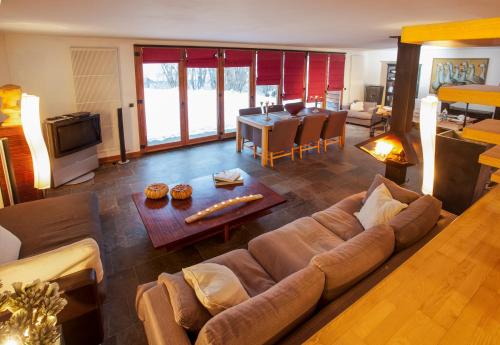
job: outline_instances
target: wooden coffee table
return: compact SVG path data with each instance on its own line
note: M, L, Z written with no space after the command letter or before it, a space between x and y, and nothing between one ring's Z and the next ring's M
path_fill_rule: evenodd
M143 193L134 193L132 197L154 247L159 248L174 249L224 232L224 238L228 241L230 229L262 215L270 213L270 208L285 202L284 198L243 171L239 170L244 180L244 185L225 187L215 187L212 176L206 176L183 182L190 184L193 188L193 193L191 198L184 200L175 200L170 197L158 200L148 200ZM194 223L188 224L183 219L214 204L227 199L250 194L263 194L263 198L249 203L236 205L222 210Z

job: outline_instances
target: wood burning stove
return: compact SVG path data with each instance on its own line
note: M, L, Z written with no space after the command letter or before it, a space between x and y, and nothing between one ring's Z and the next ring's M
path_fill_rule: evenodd
M385 176L390 179L399 184L403 184L406 180L406 173L408 166L414 165L418 163L418 157L409 136L412 127L414 104L414 96L416 92L416 85L417 81L420 50L420 45L407 44L401 43L398 37L397 74L394 89L394 98L391 121L391 127L389 132L374 137L355 145L360 149L386 165Z

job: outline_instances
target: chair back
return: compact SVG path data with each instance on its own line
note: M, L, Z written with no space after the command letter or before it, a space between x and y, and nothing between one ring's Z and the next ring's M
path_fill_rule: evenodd
M289 112L290 114L295 116L296 115L303 109L305 108L305 106L304 102L300 101L302 102L287 103L289 104L284 105L285 110Z
M321 139L328 139L338 137L343 134L347 116L348 112L346 111L341 111L337 112L331 112L328 117L323 127L321 135Z
M308 115L304 117L302 124L298 130L297 135L295 139L295 143L299 145L303 145L318 141L320 137L323 126L326 119L326 115Z
M293 147L294 141L298 128L300 124L300 120L295 118L291 118L293 119L288 119L276 121L273 126L272 131L269 132L269 152L288 151Z
M239 109L239 114L240 116L245 115L250 115L261 114L262 112L260 107L250 107L252 108L247 108Z
M269 113L274 112L279 112L284 111L284 106L281 104L277 104L279 105L270 105L268 109Z

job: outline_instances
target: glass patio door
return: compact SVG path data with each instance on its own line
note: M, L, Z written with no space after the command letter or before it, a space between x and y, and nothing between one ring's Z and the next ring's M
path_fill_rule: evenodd
M181 126L179 76L179 63L144 63L143 68L144 94L147 141L147 146L153 146L181 142Z
M239 109L248 108L250 103L250 92L249 88L250 80L250 67L225 67L224 72L224 133L232 133L236 132L236 120L239 113Z
M187 97L188 103L187 107L188 127L188 134L189 140L197 140L217 135L218 122L217 103L217 68L209 68L189 67L187 70Z

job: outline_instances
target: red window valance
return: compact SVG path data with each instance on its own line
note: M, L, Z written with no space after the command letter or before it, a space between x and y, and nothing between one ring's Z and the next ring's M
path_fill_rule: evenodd
M344 76L345 58L345 54L331 54L330 56L329 75L328 90L333 91L343 90L344 86Z
M255 51L249 50L234 50L227 49L225 52L225 58L224 67L250 67L252 63L252 58Z
M283 99L287 100L294 99L302 99L303 95L304 87L304 82L305 60L306 52L285 52L284 73L284 90Z
M309 66L308 89L308 101L314 101L315 97L319 97L324 98L326 89L327 64L328 58L328 54L316 53L309 53Z
M216 68L218 65L218 61L217 54L218 50L214 48L186 48L187 53L186 62L187 67L208 68Z
M157 47L144 47L142 50L143 63L172 63L179 62L182 56L181 53L181 48Z
M258 51L257 60L257 78L256 85L279 85L281 80L282 58L282 51Z

